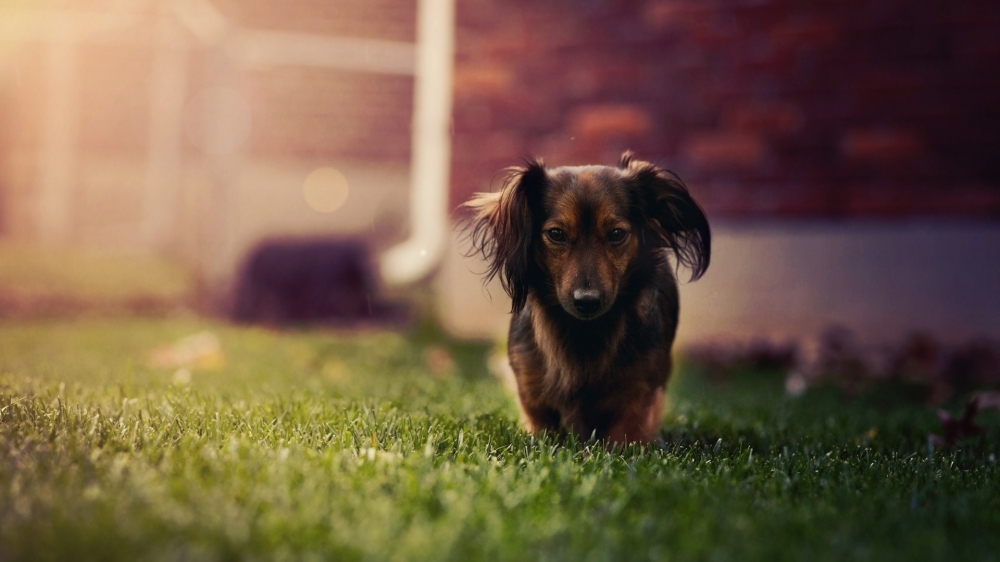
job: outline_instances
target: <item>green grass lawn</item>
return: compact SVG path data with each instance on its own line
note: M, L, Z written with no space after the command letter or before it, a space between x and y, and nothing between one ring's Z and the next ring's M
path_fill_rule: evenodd
M376 333L346 336L327 332L274 332L183 317L165 320L87 319L0 324L0 560L128 559L133 560L302 559L333 560L988 560L1000 557L1000 472L996 463L998 418L993 410L980 416L990 433L945 453L928 448L927 433L940 430L934 411L921 405L884 410L862 401L844 402L834 390L813 390L797 400L783 396L781 377L750 373L720 388L683 368L672 381L662 449L607 452L600 447L533 438L518 429L515 405L481 365L484 347L444 342L459 367L453 375L429 375L424 353L432 337ZM182 376L147 365L155 347L207 328L219 335L226 362Z
M148 254L99 252L78 247L53 248L15 242L0 237L0 318L63 315L74 312L97 310L154 310L174 308L192 299L195 289L194 277L179 262Z

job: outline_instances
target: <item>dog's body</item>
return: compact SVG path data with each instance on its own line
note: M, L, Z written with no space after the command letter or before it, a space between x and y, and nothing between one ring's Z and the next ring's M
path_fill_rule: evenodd
M634 161L626 152L618 167L592 166L547 169L540 160L513 169L501 192L480 195L467 204L478 212L472 223L473 248L489 260L488 279L498 274L513 303L508 352L518 388L518 398L531 432L568 430L585 439L595 436L618 443L647 442L656 438L662 416L664 387L671 371L671 350L678 319L678 292L668 255L672 250L679 263L690 266L696 279L707 268L710 255L710 234L706 217L677 178L649 163Z

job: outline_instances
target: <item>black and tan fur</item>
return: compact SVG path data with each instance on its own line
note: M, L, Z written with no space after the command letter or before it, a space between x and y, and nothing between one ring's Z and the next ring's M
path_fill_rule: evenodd
M647 162L636 161L626 152L618 165L547 168L540 159L512 169L501 191L478 195L466 204L476 212L471 224L473 249L488 260L487 280L499 275L504 288L513 300L508 352L517 384L519 401L530 431L572 432L584 439L594 436L619 443L647 442L656 438L661 421L664 388L671 371L671 349L678 321L678 291L670 256L691 269L693 279L702 276L710 260L710 230L705 215L676 176Z

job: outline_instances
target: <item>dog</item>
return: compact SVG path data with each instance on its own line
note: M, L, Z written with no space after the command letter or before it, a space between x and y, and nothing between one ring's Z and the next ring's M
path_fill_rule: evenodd
M672 368L671 350L678 322L679 302L675 266L687 266L694 281L702 276L710 263L711 235L706 215L676 175L625 152L617 166L588 166L548 168L540 158L511 168L500 192L476 194L465 206L473 211L467 227L473 254L481 254L487 262L486 283L498 275L513 304L507 352L516 382L518 402L530 433L574 434L581 439L602 438L613 444L648 443L658 439L664 405L664 389Z

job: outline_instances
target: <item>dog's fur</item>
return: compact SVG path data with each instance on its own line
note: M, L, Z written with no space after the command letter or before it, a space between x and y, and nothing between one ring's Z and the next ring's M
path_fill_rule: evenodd
M692 270L692 280L701 276L709 265L711 244L708 221L681 181L673 174L625 153L618 165L547 168L540 159L512 168L500 192L479 194L465 205L475 211L470 227L473 252L481 253L489 264L487 280L499 275L504 289L513 298L508 353L517 384L519 400L529 431L572 432L584 440L595 436L616 443L648 442L657 438L662 415L664 388L672 368L671 351L678 319L678 290L669 255Z

